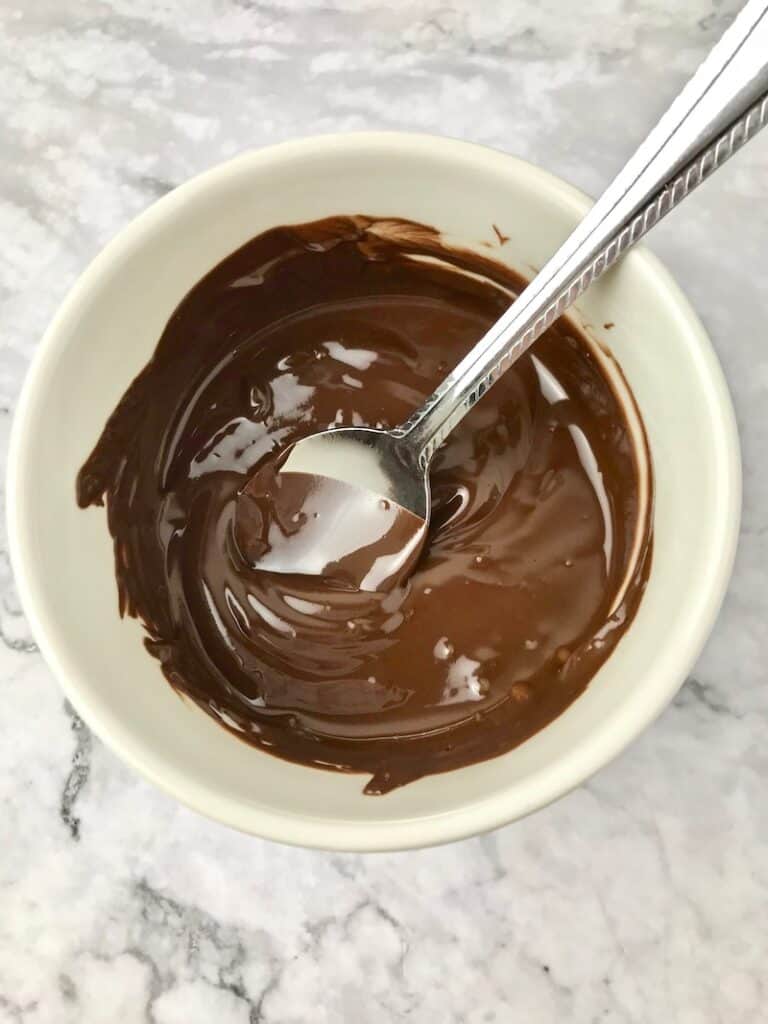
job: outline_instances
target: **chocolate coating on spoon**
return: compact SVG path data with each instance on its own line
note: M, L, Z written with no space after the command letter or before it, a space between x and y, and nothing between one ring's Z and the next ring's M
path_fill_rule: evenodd
M579 696L629 626L641 599L651 560L650 514L641 511L639 463L624 410L590 345L567 320L560 320L466 417L435 457L432 469L433 514L427 544L411 573L374 592L333 585L321 573L293 574L262 568L258 504L265 492L252 482L290 442L330 425L392 426L404 420L503 311L524 282L493 260L449 248L434 230L408 222L341 217L264 232L222 262L191 290L171 317L150 361L125 393L77 478L77 500L82 507L105 503L114 544L120 613L139 617L148 632L146 645L171 684L244 740L294 762L372 775L365 792L382 793L423 776L477 762L510 750L554 719ZM337 532L339 563L356 550Z

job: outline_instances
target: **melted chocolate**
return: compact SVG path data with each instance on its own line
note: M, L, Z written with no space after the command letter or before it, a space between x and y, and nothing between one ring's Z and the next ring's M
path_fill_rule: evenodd
M465 418L435 457L431 476L434 508L427 544L408 578L381 591L366 592L260 567L257 473L297 438L332 425L394 426L404 420L503 311L524 282L494 261L446 247L433 230L406 222L341 217L265 232L226 259L196 285L174 311L151 360L123 396L76 481L80 506L106 503L115 550L120 613L139 617L148 632L146 645L172 685L242 738L278 756L308 765L372 774L366 793L382 793L422 776L486 759L510 750L558 716L583 690L619 640L639 605L650 562L650 517L640 513L638 462L623 409L585 338L566 320L559 321Z

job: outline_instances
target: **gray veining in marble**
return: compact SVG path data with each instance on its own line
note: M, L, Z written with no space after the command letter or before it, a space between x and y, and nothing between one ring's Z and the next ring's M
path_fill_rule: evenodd
M599 1022L603 1024L756 1024L768 1020L768 781L766 643L768 616L768 277L768 139L758 139L654 234L651 245L671 266L713 335L734 395L744 450L745 506L737 568L721 618L692 679L662 718L615 763L557 805L490 836L431 851L367 857L300 852L235 834L176 805L123 767L87 730L66 703L32 642L14 591L4 537L0 537L0 1024L298 1024L302 1022ZM171 186L242 149L312 132L382 127L433 131L487 143L530 158L593 193L601 188L734 14L737 0L391 0L0 0L0 457L4 466L10 416L32 351L61 298L86 263L121 226Z

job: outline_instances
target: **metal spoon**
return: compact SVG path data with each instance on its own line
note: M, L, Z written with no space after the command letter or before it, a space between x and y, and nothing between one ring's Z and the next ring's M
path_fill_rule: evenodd
M406 422L394 429L340 428L317 433L293 444L278 472L311 474L381 495L413 514L414 530L422 529L430 516L429 467L433 454L452 430L501 375L609 266L764 126L768 117L768 0L750 0L643 143L572 234L505 313Z

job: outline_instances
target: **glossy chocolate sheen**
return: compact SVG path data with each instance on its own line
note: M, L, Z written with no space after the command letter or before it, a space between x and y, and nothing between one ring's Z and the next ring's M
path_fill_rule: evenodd
M382 793L423 776L477 762L512 749L554 719L579 696L625 632L640 602L650 563L650 515L641 515L639 463L624 411L590 345L568 320L560 320L466 417L435 457L431 474L434 508L427 545L407 581L375 594L328 587L319 579L263 571L249 558L240 523L252 476L294 440L325 427L344 425L394 426L404 420L507 306L524 282L495 261L447 247L435 231L409 222L340 217L267 231L227 258L194 287L173 313L150 361L124 395L77 479L77 500L82 507L105 503L114 544L120 613L139 617L148 632L146 645L171 684L243 739L278 756L303 764L371 774L366 793Z

